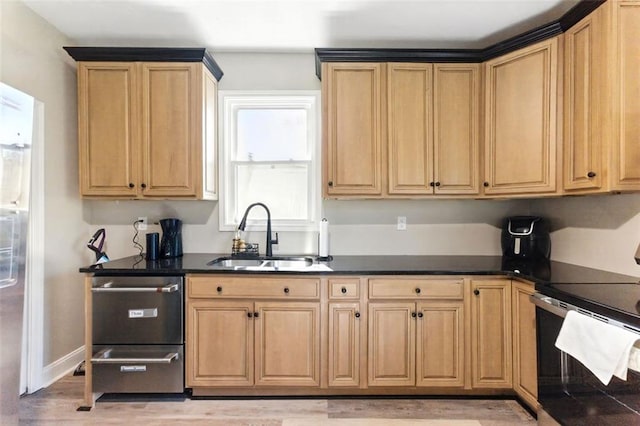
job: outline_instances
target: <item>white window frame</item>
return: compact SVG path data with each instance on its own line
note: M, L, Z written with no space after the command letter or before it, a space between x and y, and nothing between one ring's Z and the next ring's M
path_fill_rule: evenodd
M321 207L320 192L321 179L320 166L320 135L321 121L320 112L321 92L317 90L307 90L249 91L228 90L218 92L219 100L220 122L219 136L220 144L219 155L220 160L219 231L236 231L240 218L233 217L236 198L234 191L234 185L236 176L232 164L232 151L237 132L236 119L238 110L243 108L288 109L305 109L308 113L307 141L310 145L308 207L309 217L305 220L292 220L280 219L272 217L272 230L277 231L317 231L320 221L320 211ZM266 220L247 220L246 231L266 231Z

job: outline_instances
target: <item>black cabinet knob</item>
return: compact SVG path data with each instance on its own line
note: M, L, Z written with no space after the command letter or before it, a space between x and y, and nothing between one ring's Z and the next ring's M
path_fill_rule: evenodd
M253 315L252 312L248 312L247 314L248 318L252 318Z
M423 318L423 316L424 316L422 312L419 312L418 315L419 318Z
M136 186L132 183L129 183L128 187L130 188L134 188Z
M475 293L473 294L477 296L481 293L480 292L478 289L474 289L473 293Z
M412 312L411 314L412 318L416 318L417 315L416 312Z
M596 175L596 173L591 171L587 173L587 177L592 178L594 178Z
M332 181L328 181L328 186L331 187L333 186L333 182Z
M223 288L220 286L218 286L216 290L218 291L216 292L222 292Z
M439 182L435 182L435 186L438 187L442 184L438 181Z
M288 287L285 287L284 289L284 293L288 294L290 291Z
M421 289L419 288L415 288L415 292L416 294L420 294L421 293Z
M359 312L355 312L355 318L360 318L361 314Z
M429 184L432 188L433 186L434 188L435 184L434 182L430 182Z
M342 287L341 289L341 293L345 294L346 292L347 294L347 290L346 287Z
M259 313L258 312L254 312L253 316L255 317L253 318L258 318L259 317Z
M489 187L489 182L484 182L483 185L485 187Z
M142 183L141 186L143 189L146 188L146 184L144 183Z

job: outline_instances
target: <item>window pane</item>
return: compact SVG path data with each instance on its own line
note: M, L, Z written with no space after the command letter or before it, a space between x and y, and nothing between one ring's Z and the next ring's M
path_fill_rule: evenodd
M272 221L287 219L292 220L308 220L309 165L305 164L263 165L237 165L237 191L236 218L238 223L247 207L252 203L259 202L266 204L271 213ZM263 208L255 207L250 214L250 220L266 219L266 213Z
M303 109L250 109L242 108L237 110L237 141L236 160L243 161L275 161L308 160L307 125L307 111Z

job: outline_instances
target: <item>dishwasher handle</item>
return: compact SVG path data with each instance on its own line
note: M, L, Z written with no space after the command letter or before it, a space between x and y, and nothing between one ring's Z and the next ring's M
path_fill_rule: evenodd
M108 282L98 287L93 287L91 291L97 293L101 293L138 292L172 293L179 290L179 283L168 284L162 287L112 287L112 282Z
M97 353L91 360L92 363L111 364L133 363L166 364L170 364L173 360L177 360L179 355L177 352L172 352L167 354L163 357L155 358L143 358L129 357L113 358L109 357L111 350L108 348Z
M564 318L566 317L568 310L564 308L552 304L552 298L543 295L539 293L535 293L529 297L530 301L536 306L557 316Z

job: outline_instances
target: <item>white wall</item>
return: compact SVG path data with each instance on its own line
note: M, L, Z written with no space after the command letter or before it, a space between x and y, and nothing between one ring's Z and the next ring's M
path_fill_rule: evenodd
M532 204L532 213L548 217L554 229L551 234L552 242L552 259L556 260L640 277L640 266L635 263L634 255L640 242L640 194L627 194L623 195L609 195L574 197L565 197L558 199L535 200Z
M45 205L44 276L44 362L45 366L63 357L83 345L83 326L84 310L82 277L77 268L87 262L85 245L88 228L82 218L82 204L78 196L76 121L77 123L75 63L61 48L70 42L53 27L20 2L12 1L2 1L1 22L1 81L33 96L44 104L45 184Z

